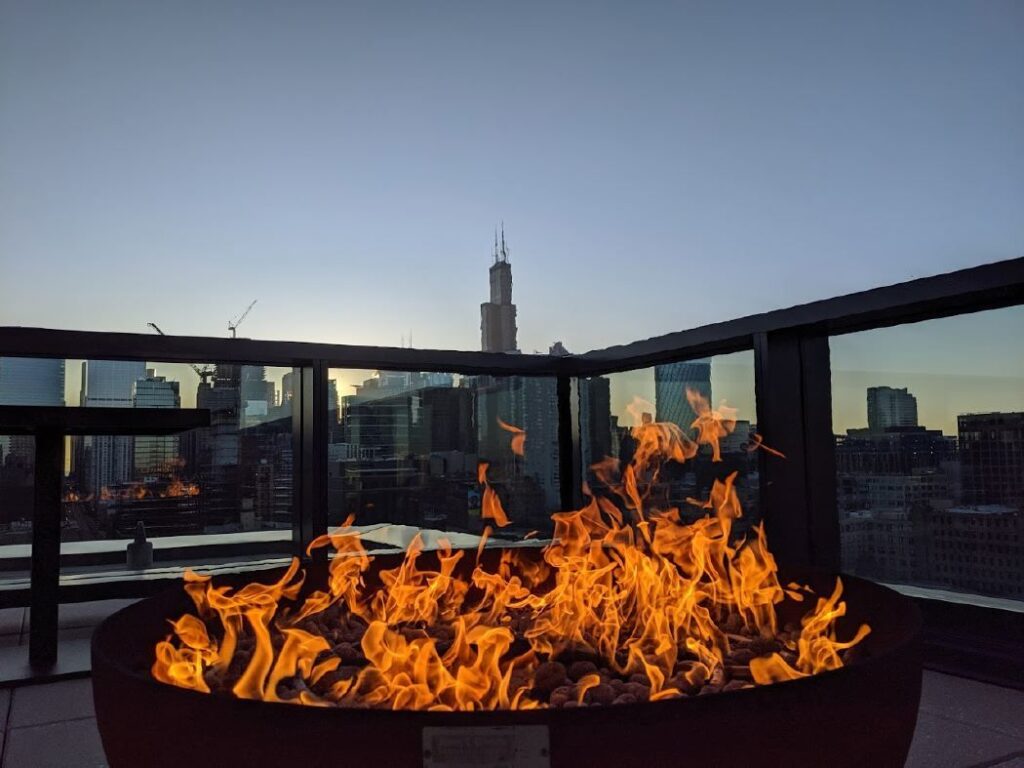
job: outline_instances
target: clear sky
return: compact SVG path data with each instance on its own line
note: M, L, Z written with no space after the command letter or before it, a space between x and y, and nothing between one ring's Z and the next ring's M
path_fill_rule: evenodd
M479 304L485 297L493 227L504 219L511 251L523 351L544 350L556 339L579 351L985 262L1024 255L1024 8L1019 0L730 3L476 2L107 2L0 0L0 324L146 332L150 320L172 333L226 335L226 321L259 298L240 333L253 337L396 345L411 332L416 346L479 349Z

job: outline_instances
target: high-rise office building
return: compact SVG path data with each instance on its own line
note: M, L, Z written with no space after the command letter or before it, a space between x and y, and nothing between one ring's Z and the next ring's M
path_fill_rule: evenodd
M579 419L580 445L584 472L591 466L612 454L612 424L610 394L610 380L605 377L582 378L578 379L579 393Z
M130 408L134 406L134 392L136 381L146 377L145 363L134 361L87 361L83 364L81 403L82 407L117 407ZM83 437L85 464L79 480L86 491L99 494L103 488L131 481L134 475L134 438L123 436L108 436L98 435Z
M145 362L133 361L86 361L83 365L83 407L133 407L134 388L137 381L147 376Z
M273 382L266 380L266 366L239 366L241 407L242 411L242 425L247 426L260 423L266 420L271 410L276 404L276 388Z
M885 386L867 388L867 408L868 428L870 432L879 433L893 427L918 427L917 399L906 388L898 389Z
M543 492L547 510L538 510L540 522L546 520L548 511L559 509L560 503L560 478L557 383L553 377L523 377L517 380L518 386L512 391L521 399L521 403L516 410L523 414L521 426L526 432L524 463L524 474L536 481Z
M328 400L327 408L328 412L328 440L329 444L333 444L342 440L342 434L340 418L340 400L337 381L336 379L329 379L327 396Z
M1006 413L964 414L958 416L958 437L964 501L968 504L1004 504L1024 511L1024 412Z
M65 361L61 359L0 357L0 405L65 406ZM34 452L31 436L0 437L0 454L21 458L32 464Z
M175 436L139 436L134 438L134 464L136 476L141 479L171 473L179 454L179 438ZM181 402L178 381L169 381L163 376L156 376L154 370L147 370L145 378L136 380L134 394L134 408L180 408Z
M507 246L502 228L500 245L496 234L493 256L494 262L490 268L490 301L481 304L481 328L482 350L486 352L517 352L516 306L512 302L512 278Z
M197 390L196 407L210 409L210 427L199 432L196 460L201 491L201 508L207 525L229 525L238 522L241 503L240 453L241 409L241 378L240 365L217 365L212 382L202 381Z
M711 383L711 360L700 360L676 362L655 366L655 398L656 420L660 422L670 422L676 424L687 434L691 433L691 427L697 416L687 397L687 389L696 391L710 403L712 398Z
M65 361L61 359L0 357L0 405L26 405L59 406L65 405Z

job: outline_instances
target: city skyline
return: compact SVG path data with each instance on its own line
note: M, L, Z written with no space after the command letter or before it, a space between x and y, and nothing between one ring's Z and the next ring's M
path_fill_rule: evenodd
M841 336L832 338L833 430L838 435L852 428L867 427L866 389L873 386L906 387L918 398L920 424L951 435L956 433L956 417L964 413L1024 411L1024 340L1003 334L1003 328L1017 324L1024 328L1024 307L1014 307ZM724 403L739 410L739 417L756 423L752 351L712 357L714 404ZM612 412L625 424L630 423L627 407L635 395L654 404L655 398L654 368L612 375ZM147 362L147 367L182 384L182 406L194 407L198 378L188 365ZM331 369L341 395L350 394L373 370ZM66 361L65 397L68 404L77 404L80 387L80 359ZM267 367L267 377L280 390L282 377L290 370L282 367ZM952 373L946 369L946 361L957 361L975 374ZM938 350L929 343L936 336L944 339L944 347ZM988 372L994 365L995 375Z

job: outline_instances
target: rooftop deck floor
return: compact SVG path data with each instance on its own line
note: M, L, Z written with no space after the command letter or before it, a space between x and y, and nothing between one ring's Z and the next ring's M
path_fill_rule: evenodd
M1024 768L1024 692L926 671L917 729L907 767L922 768ZM0 689L0 768L99 768L106 763L95 722L90 678ZM102 603L62 606L62 642L84 643L94 624L126 601L106 601ZM0 610L0 646L19 645L27 641L26 609Z

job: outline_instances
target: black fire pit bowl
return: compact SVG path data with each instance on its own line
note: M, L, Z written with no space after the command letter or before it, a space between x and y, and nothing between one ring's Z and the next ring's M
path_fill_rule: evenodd
M855 662L842 669L794 681L718 694L630 705L560 709L458 713L325 708L242 700L199 693L159 683L150 676L155 644L169 633L168 621L194 608L180 587L125 608L101 623L92 640L92 670L96 718L111 768L269 766L390 768L396 766L511 768L702 766L903 766L913 736L920 694L919 614L912 602L894 591L854 577L843 576L848 613L839 623L839 639L849 638L863 621L872 625ZM834 575L789 570L782 580L809 583L821 596L830 594ZM377 558L373 569L393 566L395 558ZM270 582L280 572L266 572L257 580Z

